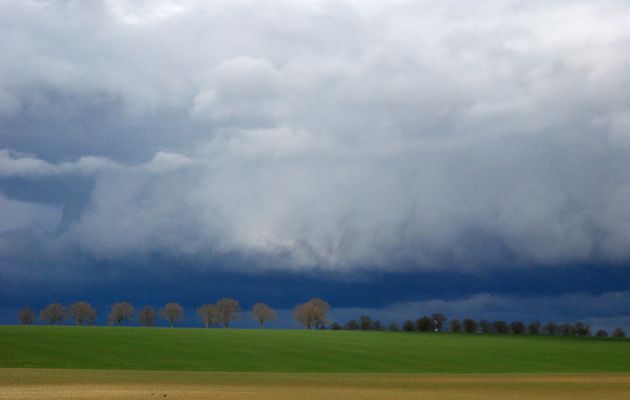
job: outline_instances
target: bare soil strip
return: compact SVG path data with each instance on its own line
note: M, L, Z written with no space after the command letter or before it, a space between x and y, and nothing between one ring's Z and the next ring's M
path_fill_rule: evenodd
M550 399L557 400L630 399L630 374L520 375L426 375L404 374L329 374L188 372L32 369L0 369L0 399L229 399L325 399L329 400L344 399L454 399L488 400L499 399Z

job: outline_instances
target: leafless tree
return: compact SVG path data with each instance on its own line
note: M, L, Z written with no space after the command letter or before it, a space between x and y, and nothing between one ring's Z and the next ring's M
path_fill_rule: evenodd
M559 331L559 327L555 322L551 321L544 326L543 331L544 334L552 336L557 335Z
M526 328L523 322L521 321L515 321L510 324L510 326L511 332L516 335L524 334L526 330Z
M216 304L206 304L197 308L197 313L206 328L207 328L211 325L217 324L219 322L218 313L218 309Z
M262 328L265 322L272 321L276 319L276 313L271 307L266 304L262 303L257 303L252 307L251 318L255 320L259 323Z
M138 315L138 320L140 324L141 325L145 327L151 327L155 325L156 313L155 309L151 306L145 306L142 310Z
M462 325L459 319L455 318L451 320L449 324L450 331L453 333L460 333L462 329Z
M360 330L366 331L374 329L373 328L373 321L371 317L367 315L363 315L359 317L359 326Z
M20 323L24 325L30 325L34 323L35 317L34 313L30 307L29 306L25 306L24 308L19 311L18 316Z
M441 331L444 323L447 319L443 314L439 313L433 313L431 317L433 325L434 331L437 332Z
M65 318L65 309L63 305L59 303L51 303L44 308L40 313L40 320L48 323L52 325L62 322Z
M493 333L493 328L492 323L486 320L481 320L479 323L479 327L481 331L481 333L485 334L489 334Z
M126 321L131 321L133 317L134 311L134 307L130 303L126 302L117 302L112 305L110 313L108 317L108 324L117 326Z
M603 330L601 330L601 329L597 331L595 336L598 337L608 337L608 335L607 331Z
M168 321L170 326L173 327L174 323L182 319L183 319L184 313L183 307L177 303L168 303L160 310L160 314L162 318Z
M68 313L71 318L75 320L76 324L81 325L88 324L86 325L91 325L95 322L97 313L95 309L88 303L84 301L80 301L72 304L68 308Z
M625 338L626 336L625 332L622 328L618 327L619 328L615 328L612 334L612 337L617 338Z
M393 332L398 332L400 329L397 323L396 322L392 322L388 325L387 329L388 331Z
M432 330L433 323L430 317L426 316L424 316L416 320L415 325L416 323L416 330L420 332L428 332Z
M464 319L463 324L463 330L467 333L474 333L478 330L478 325L476 321L472 319L468 318L469 319Z
M237 319L239 315L238 314L240 310L240 305L238 301L232 298L221 298L216 304L218 315L219 322L223 324L223 326L227 328L230 322Z
M403 331L408 332L412 332L415 330L415 326L412 320L406 320L403 324L402 329Z
M356 320L352 319L351 319L343 326L344 330L349 330L354 331L359 329L359 325Z
M541 323L538 321L533 321L527 326L527 330L529 335L538 335L540 331Z
M325 301L319 298L314 298L302 304L297 305L294 310L294 317L297 322L306 329L317 328L324 328L326 321L326 316L331 306Z

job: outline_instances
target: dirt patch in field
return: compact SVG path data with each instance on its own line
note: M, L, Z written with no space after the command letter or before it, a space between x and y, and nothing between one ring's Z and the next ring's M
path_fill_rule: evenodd
M630 375L601 375L597 374L563 375L449 375L445 376L397 374L302 374L280 373L230 373L130 371L10 369L0 369L0 399L153 399L226 399L230 400L259 399L360 399L364 400L411 399L479 400L508 399L550 399L557 400L630 399Z

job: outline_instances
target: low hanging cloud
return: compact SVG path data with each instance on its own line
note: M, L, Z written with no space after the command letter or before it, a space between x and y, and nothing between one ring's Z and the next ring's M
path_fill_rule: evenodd
M40 181L59 176L89 177L94 183L82 212L49 240L60 248L77 248L95 257L121 257L158 252L209 260L237 254L254 267L290 269L482 269L487 266L562 265L573 263L628 263L630 254L630 100L623 89L630 84L630 8L622 3L497 1L484 8L449 2L419 1L404 2L244 1L231 2L184 2L176 7L160 2L7 2L0 25L8 56L0 62L0 182Z

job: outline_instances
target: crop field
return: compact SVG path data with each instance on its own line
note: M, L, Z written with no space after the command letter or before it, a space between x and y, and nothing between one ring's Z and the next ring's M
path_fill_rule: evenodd
M331 331L137 328L46 326L1 326L0 331L0 399L108 399L113 398L148 399L167 398L198 399L517 399L630 399L630 341L612 339L398 333Z
M450 374L457 373L528 373L630 372L630 341L613 339L445 334L331 331L210 329L136 328L53 326L0 326L0 368L54 368L241 372L366 372Z

